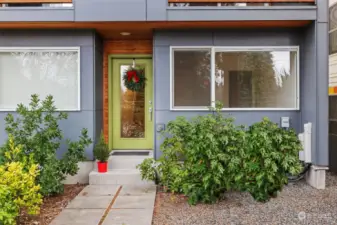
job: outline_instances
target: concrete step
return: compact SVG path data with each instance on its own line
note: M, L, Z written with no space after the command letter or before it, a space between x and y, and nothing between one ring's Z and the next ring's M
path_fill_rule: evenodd
M132 184L136 185L147 184L154 184L153 182L143 181L141 178L140 171L136 169L114 169L104 173L99 173L95 171L92 171L89 175L89 184L92 185L109 185L114 184L121 185Z
M120 169L136 169L136 166L141 163L142 163L144 159L153 157L152 152L153 151L145 151L151 153L148 155L112 155L109 157L108 164L108 168L109 170ZM95 171L97 171L97 163L95 163L94 168ZM120 152L125 151L130 152L132 151L124 150L117 150ZM144 153L144 150L136 150L132 152L143 151Z

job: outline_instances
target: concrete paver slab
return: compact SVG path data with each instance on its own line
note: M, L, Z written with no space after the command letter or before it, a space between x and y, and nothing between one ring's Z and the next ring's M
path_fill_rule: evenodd
M153 209L155 200L155 194L152 193L147 195L129 196L118 196L115 202L112 207L114 209L120 208L121 209Z
M133 195L131 196L140 195L144 195L149 194L156 193L156 185L150 184L142 184L140 185L124 185L119 194L121 196L128 196Z
M78 196L114 196L120 186L121 185L88 185L82 190Z
M50 225L97 225L101 219L104 214L105 210L106 209L64 209L51 223Z
M89 196L85 197L81 196L78 196L70 202L66 208L71 209L106 209L109 205L113 198L113 196Z
M153 209L113 209L109 211L109 212L103 223L103 225L151 225L152 221Z

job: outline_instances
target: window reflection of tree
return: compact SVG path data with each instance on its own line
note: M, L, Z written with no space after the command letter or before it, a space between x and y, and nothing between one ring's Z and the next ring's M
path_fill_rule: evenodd
M209 106L210 104L210 51L190 50L192 51L175 51L174 60L174 98L175 106Z

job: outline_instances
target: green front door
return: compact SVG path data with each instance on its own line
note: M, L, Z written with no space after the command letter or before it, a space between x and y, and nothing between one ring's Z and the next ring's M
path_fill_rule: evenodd
M136 58L134 62L138 66L143 67L145 71L146 82L144 90L137 92L132 91L126 88L122 78L126 69L133 65L133 58L125 59L111 58L109 72L109 90L110 98L109 105L109 126L110 128L109 147L113 149L152 149L153 147L153 99L152 70L152 59L140 58Z

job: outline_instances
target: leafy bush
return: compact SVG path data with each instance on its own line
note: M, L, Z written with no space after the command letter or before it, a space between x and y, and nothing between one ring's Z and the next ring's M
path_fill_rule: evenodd
M266 119L259 123L255 124L248 129L243 126L236 126L232 117L224 116L220 111L222 104L217 103L215 108L210 108L214 113L203 116L198 116L189 120L183 117L179 117L167 124L167 129L163 132L164 138L161 148L163 155L157 160L147 159L137 167L141 170L142 179L153 180L159 179L159 183L172 192L180 192L189 197L189 204L195 204L199 202L212 203L218 200L226 190L238 190L250 192L255 199L261 201L266 200L287 182L287 173L298 174L301 168L298 158L298 152L301 147L295 131L286 131L280 128L275 124Z
M61 160L56 157L56 152L60 147L63 136L62 130L59 127L59 121L67 119L67 114L63 112L56 112L56 108L52 96L47 96L45 100L41 101L37 95L32 95L30 104L27 107L20 103L17 108L18 117L14 118L13 114L8 114L5 119L6 123L5 129L8 135L12 135L15 141L22 146L23 150L18 157L23 158L27 155L33 154L35 162L39 165L41 171L38 177L38 182L41 186L41 191L43 195L49 195L63 193L63 186L62 182L65 178L67 174L74 175L77 173L78 169L77 163L85 159L84 154L85 148L92 143L91 139L88 137L87 130L83 128L79 141L74 142L67 139L68 150ZM0 150L0 159L4 151L8 149L9 139Z
M302 169L302 166L298 158L298 153L301 149L301 144L294 130L285 130L281 128L276 124L271 122L268 118L264 118L262 121L254 124L248 129L247 134L245 153L242 157L242 161L241 168L238 172L238 176L242 176L244 178L238 184L239 188L243 187L243 190L250 192L255 199L261 201L269 200L269 196L276 196L277 192L281 190L284 184L288 182L287 174L295 175L300 173Z
M38 214L40 205L42 202L42 197L40 193L40 186L36 184L36 178L39 174L38 165L34 163L33 156L22 158L18 156L22 153L22 146L15 147L13 137L9 137L9 148L5 150L4 154L8 162L5 164L0 166L0 224L16 224L16 220L19 215L21 209L25 209L30 214Z
M106 162L108 159L110 155L111 151L105 141L104 137L103 132L101 132L99 141L98 142L95 146L93 152L95 158L101 162Z

